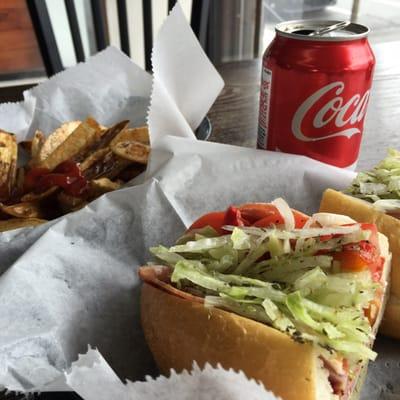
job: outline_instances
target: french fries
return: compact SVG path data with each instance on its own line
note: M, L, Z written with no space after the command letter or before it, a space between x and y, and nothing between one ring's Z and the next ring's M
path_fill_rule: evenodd
M37 155L37 161L43 161L59 146L70 136L81 123L81 121L69 121L71 122L64 123L51 134L47 138L43 143Z
M8 198L12 195L12 191L15 183L17 166L17 152L18 150L15 137L13 134L4 131L0 131L0 201L3 201Z
M8 206L0 203L0 211L4 214L14 217L27 219L34 218L39 218L39 219L44 217L43 213L41 210L39 203L35 202L23 202L15 204L9 205Z
M31 151L32 163L33 165L37 163L39 161L41 152L45 143L45 138L44 133L38 130L37 130L34 135L31 145Z
M115 145L119 142L128 141L132 141L139 142L146 145L150 145L149 136L147 127L140 127L136 128L129 128L125 129L116 137L115 137L111 143L111 146Z
M104 177L102 178L96 179L91 181L91 186L89 190L91 199L92 198L96 198L100 196L105 193L119 189L122 185L121 186L121 182L115 182L110 180L110 179Z
M116 190L141 173L146 167L150 150L147 127L128 128L129 121L123 121L106 128L90 117L83 121L73 121L64 123L46 138L44 132L36 131L32 139L17 144L13 134L0 130L0 232L25 227L37 225L83 207L93 200L105 193ZM18 145L31 157L23 167L18 164Z
M150 151L150 147L146 145L139 142L131 141L122 141L124 142L119 142L112 147L112 151L118 156L124 159L146 165L147 163Z
M0 232L17 229L21 228L34 226L47 222L46 220L42 220L33 218L27 219L11 218L13 219L5 220L0 220Z
M77 156L83 151L93 144L98 139L99 139L103 131L98 123L90 117L87 120L80 124L78 126L56 149L36 165L40 168L46 168L51 171L60 164L65 161L72 159Z

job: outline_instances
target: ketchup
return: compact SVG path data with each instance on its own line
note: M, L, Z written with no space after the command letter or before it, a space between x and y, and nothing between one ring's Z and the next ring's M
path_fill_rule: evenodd
M84 176L83 176L78 164L72 161L65 161L60 164L52 171L46 168L33 168L28 171L25 177L25 190L34 190L39 193L43 192L55 186L62 188L67 194L76 197L82 196L88 187L88 182Z

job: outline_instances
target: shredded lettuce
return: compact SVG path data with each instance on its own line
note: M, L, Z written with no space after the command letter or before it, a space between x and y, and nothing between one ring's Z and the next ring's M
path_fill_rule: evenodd
M184 260L176 264L171 278L172 282L189 281L204 290L208 306L216 306L236 312L241 315L263 322L267 321L271 325L284 332L288 333L296 331L295 322L305 326L317 334L319 344L334 347L338 339L343 339L367 346L371 333L371 329L362 309L358 310L353 307L332 307L320 304L308 299L298 290L287 293L278 286L269 282L232 274L222 274L218 272L201 270L198 265L192 261ZM321 269L315 268L304 275L296 281L297 287L307 288L306 282L308 281L317 286L322 287L329 278ZM356 354L352 351L346 350L351 353L351 358L364 357L363 353ZM210 300L208 295L213 293ZM289 310L286 314L283 310Z
M309 269L314 268L318 266L324 269L330 268L332 263L332 257L324 255L316 256L301 256L285 255L280 257L276 257L269 260L261 261L254 266L255 271L265 279L271 281L281 281L285 282L289 275L294 272L300 271L305 272Z
M197 240L189 241L184 244L180 245L176 245L170 248L170 251L175 252L202 252L205 250L221 247L227 244L232 242L230 234L223 236L212 238L204 238Z
M334 235L346 235L352 233L361 231L361 228L359 224L355 224L350 226L341 226L331 227L299 229L295 229L288 231L284 230L267 228L249 227L241 227L240 229L249 234L256 236L260 236L268 238L272 235L279 239L296 239L303 238L305 239L310 238L314 238L319 236ZM232 226L224 226L224 230L231 231L239 228Z
M374 282L369 271L346 273L340 272L340 261L334 261L332 254L341 250L344 244L355 243L369 238L370 232L362 230L358 224L350 226L336 226L330 219L329 226L320 228L310 226L304 230L294 229L289 230L246 227L225 227L232 233L217 237L214 230L204 230L185 235L176 246L169 247L159 246L149 249L157 258L173 268L171 281L183 290L188 289L204 297L206 306L221 308L269 325L300 341L310 341L326 348L335 350L352 360L374 359L375 353L368 348L372 337L372 329L363 311L374 298L380 285ZM370 179L369 174L362 179ZM325 236L332 235L332 239Z
M232 299L227 297L211 296L205 296L205 307L217 307L231 311L235 312L237 314L257 321L262 322L269 324L272 322L265 312L262 306L255 304L250 304L236 301Z
M268 250L271 256L272 257L276 257L285 254L285 250L281 240L280 240L273 234L272 233L269 237Z
M400 209L400 152L389 148L387 157L383 160L370 171L358 173L351 185L345 192L346 193L373 203L376 208L383 211L391 211Z
M327 341L327 345L336 350L346 355L350 359L354 361L358 360L359 355L363 354L363 359L368 359L373 361L377 358L377 353L375 352L367 345L353 341L343 340L344 339L337 340L339 339L333 340L332 339Z
M297 278L294 282L293 286L295 290L298 290L303 293L310 294L314 290L321 287L325 286L328 279L327 275L324 273L320 267L316 267L311 270L303 274Z
M234 229L231 235L232 245L233 243L233 248L236 250L246 250L251 248L251 236L245 233L243 230L237 228L235 229Z
M229 244L213 249L208 250L209 257L202 260L204 264L208 266L209 269L221 272L225 272L236 267L238 264L241 257L240 252L235 249Z
M171 282L176 283L184 279L186 279L194 283L200 287L210 290L216 293L223 293L233 297L244 297L248 292L248 288L237 286L232 286L228 283L220 280L210 274L198 269L191 261L179 261L175 266L173 273L171 277Z
M270 283L262 280L251 278L245 276L230 274L224 274L216 272L213 272L213 274L216 278L221 280L230 284L245 286L264 287L274 288L272 287L274 286ZM278 285L274 285L278 287L280 286Z
M371 195L375 195L380 196L378 195L383 195L388 191L388 187L385 183L380 183L360 182L359 189L360 187L360 193L363 194Z
M285 315L273 301L268 298L265 298L262 303L262 305L267 315L271 320L273 326L281 331L286 332L295 332L296 328L292 321Z
M157 257L157 259L162 261L168 265L173 267L176 263L182 260L184 260L184 257L176 253L172 252L169 251L169 249L161 245L159 246L150 248L150 252L155 256Z
M352 274L348 273L337 273L333 275L328 275L325 284L310 293L310 298L314 301L320 304L333 307L337 306L342 307L356 307L360 309L367 307L370 301L374 299L376 290L378 289L379 285L371 280L369 271L360 271L362 272Z
M269 245L268 241L263 241L256 247L250 250L247 256L243 259L235 270L236 275L237 274L242 274L246 272L253 264L265 254L267 253L269 249Z

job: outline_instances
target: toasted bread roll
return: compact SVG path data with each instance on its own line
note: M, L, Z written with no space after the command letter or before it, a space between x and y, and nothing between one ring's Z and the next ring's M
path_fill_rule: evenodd
M242 370L248 377L261 381L266 387L284 400L340 400L339 396L334 394L330 380L330 373L323 360L327 353L318 346L308 343L301 343L294 340L289 336L269 326L218 308L206 308L203 303L203 299L177 289L169 284L169 275L167 267L142 267L139 274L144 281L141 296L141 320L146 340L158 366L163 374L168 374L171 368L180 371L185 369L190 370L195 360L202 368L207 362L214 366L221 364L224 368ZM351 378L351 397L341 397L347 400L355 400L359 398L359 394L367 369L366 360ZM390 258L387 240L381 233L379 237L381 253L385 261L381 282L385 282L390 271ZM384 299L373 328L375 333L383 314Z

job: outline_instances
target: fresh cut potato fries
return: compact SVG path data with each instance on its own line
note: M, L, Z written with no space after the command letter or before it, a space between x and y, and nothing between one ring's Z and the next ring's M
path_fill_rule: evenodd
M0 131L0 201L9 198L11 194L16 181L17 159L17 146L15 136L12 134L4 131Z
M0 232L18 228L37 225L79 209L103 194L118 189L125 183L145 170L150 152L148 127L127 128L129 121L122 121L111 127L104 127L89 116L85 121L71 121L63 124L47 137L40 130L36 131L32 139L17 144L14 134L0 130ZM27 152L30 160L23 166L19 166L18 161L19 152Z

